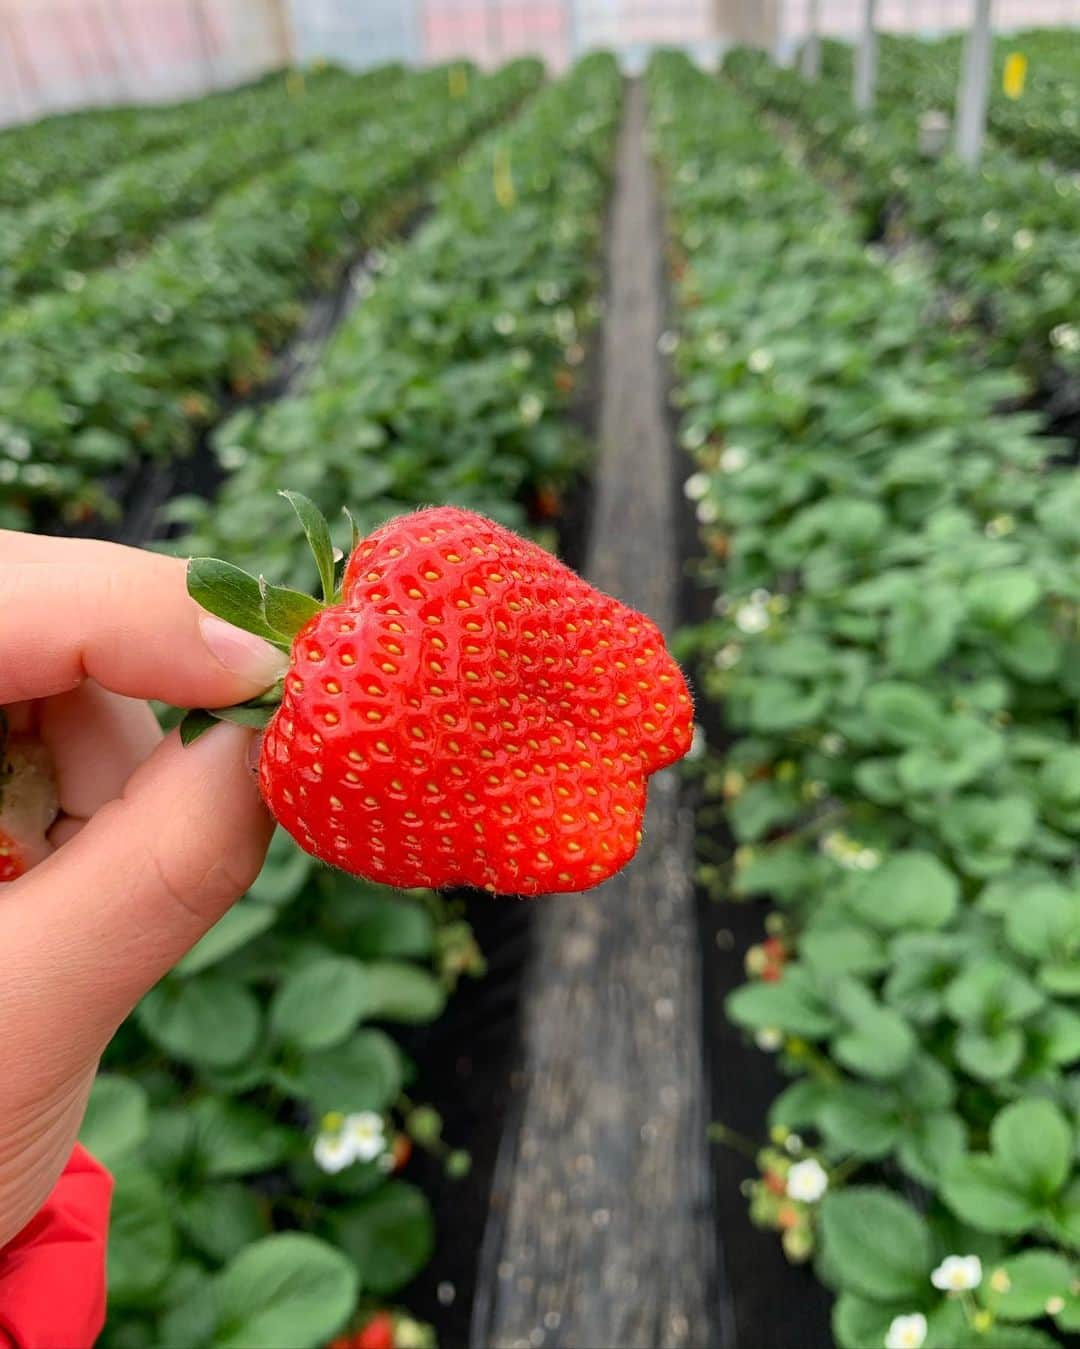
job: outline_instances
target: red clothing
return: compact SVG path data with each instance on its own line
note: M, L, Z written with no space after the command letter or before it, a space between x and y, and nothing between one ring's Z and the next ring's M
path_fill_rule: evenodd
M77 1144L66 1168L43 1208L13 1241L0 1250L0 1347L18 1349L90 1349L103 1327L105 1316L105 1257L112 1178L83 1148Z

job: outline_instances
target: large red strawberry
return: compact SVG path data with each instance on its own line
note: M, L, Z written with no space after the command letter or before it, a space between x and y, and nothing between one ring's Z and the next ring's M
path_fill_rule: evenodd
M0 883L14 881L53 851L46 835L57 813L57 797L50 756L42 745L28 737L12 736L5 744L0 741Z
M485 518L457 508L438 508L395 519L355 546L337 589L325 523L303 499L291 498L306 523L330 601L323 606L263 584L257 621L221 599L222 581L234 600L239 582L225 565L197 559L188 571L191 594L223 617L279 638L292 622L291 668L265 731L259 770L261 789L275 817L309 852L349 872L400 887L472 884L496 892L528 894L586 889L610 877L632 857L640 840L648 775L680 758L691 744L692 706L683 677L653 622L594 589L544 550ZM249 599L258 583L245 578Z

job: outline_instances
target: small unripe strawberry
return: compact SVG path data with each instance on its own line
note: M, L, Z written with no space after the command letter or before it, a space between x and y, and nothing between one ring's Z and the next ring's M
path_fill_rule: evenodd
M654 623L589 585L542 549L483 517L455 508L438 508L395 519L355 545L338 587L325 523L308 502L291 495L317 552L327 601L322 605L225 568L226 600L220 595L223 564L196 559L188 573L192 595L220 616L290 644L291 662L275 711L272 696L258 702L270 714L258 767L261 790L276 819L312 854L357 876L405 888L468 885L523 895L587 889L609 878L631 859L640 841L648 775L685 755L692 738L691 696ZM242 588L262 604L254 615L240 613L234 599Z

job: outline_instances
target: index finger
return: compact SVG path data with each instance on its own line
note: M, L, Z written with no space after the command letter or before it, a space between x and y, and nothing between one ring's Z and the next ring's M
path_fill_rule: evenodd
M270 645L205 613L187 594L183 561L118 545L72 540L51 540L0 532L0 704L49 697L72 689L88 677L115 693L137 698L155 698L180 706L221 706L251 698L274 683L285 669L285 658Z

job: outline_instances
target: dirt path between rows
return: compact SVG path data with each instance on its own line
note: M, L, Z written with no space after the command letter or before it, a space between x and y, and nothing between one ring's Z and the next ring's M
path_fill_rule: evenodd
M620 1349L702 1349L723 1343L717 1309L717 1263L706 1135L707 1094L703 1068L700 962L692 882L692 818L680 801L678 782L670 772L653 780L641 855L619 876L590 894L543 901L535 919L534 951L523 1000L523 1060L495 1175L472 1328L474 1349L610 1346ZM677 618L676 513L658 339L664 318L658 199L645 151L645 92L635 84L629 90L621 134L609 250L609 284L605 317L600 457L586 574L595 584L651 615L669 633Z

